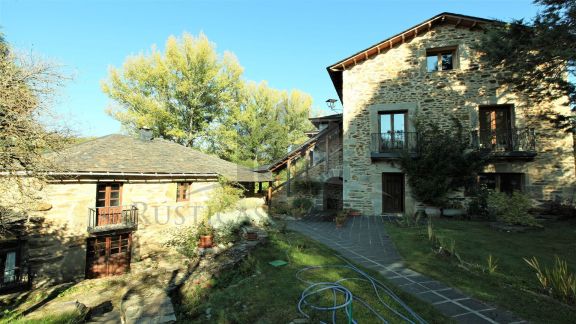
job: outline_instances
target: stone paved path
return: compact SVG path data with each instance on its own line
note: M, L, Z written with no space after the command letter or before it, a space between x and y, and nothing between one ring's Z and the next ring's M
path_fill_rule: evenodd
M315 217L299 221L288 221L288 227L322 243L335 250L348 259L356 263L377 271L391 282L404 291L432 304L437 310L460 323L525 323L510 312L501 310L466 295L458 290L425 276L406 267L403 263L384 227L385 217L377 216L364 216L351 218L343 228L337 229L333 222L324 222Z

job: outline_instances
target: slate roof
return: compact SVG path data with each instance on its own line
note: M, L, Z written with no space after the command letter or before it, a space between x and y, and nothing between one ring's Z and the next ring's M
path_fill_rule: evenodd
M272 181L271 173L258 173L247 168L172 142L161 139L143 140L123 135L113 134L75 145L65 149L51 156L58 168L70 172L84 173L88 172L160 174L175 174L221 175L232 181L247 182Z

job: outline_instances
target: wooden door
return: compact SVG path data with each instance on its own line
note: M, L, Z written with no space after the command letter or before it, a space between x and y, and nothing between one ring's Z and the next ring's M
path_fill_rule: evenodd
M385 213L396 213L404 211L404 173L383 173L382 178L382 205L383 203L382 212Z
M512 117L510 106L495 106L491 107L482 107L480 110L480 139L483 147L498 151L506 151L510 150L513 144L512 141Z
M97 226L101 226L113 224L117 224L122 222L122 183L102 183L97 185L97 195L96 199L97 215Z
M131 255L131 233L122 233L124 234L107 235L89 239L87 249L87 270L86 276L89 278L98 278L108 276L124 274L129 270Z

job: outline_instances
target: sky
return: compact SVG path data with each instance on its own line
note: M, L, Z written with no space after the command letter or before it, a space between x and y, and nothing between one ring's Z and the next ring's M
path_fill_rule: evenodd
M450 12L480 17L507 20L514 18L533 17L537 10L531 1L519 0L426 0L422 1L392 0L272 1L227 0L223 1L131 0L102 1L78 0L0 0L0 29L11 46L21 52L32 53L61 66L64 73L73 77L60 91L53 110L80 136L99 136L121 132L120 124L104 112L112 103L100 89L100 82L106 78L110 66L120 67L127 56L149 52L153 43L162 50L169 35L179 36L186 32L196 35L202 31L215 44L219 53L230 51L234 53L243 67L245 79L258 82L266 80L271 87L284 90L298 89L311 94L314 100L313 109L320 113L329 113L324 102L330 98L338 98L325 68L336 62L442 12Z

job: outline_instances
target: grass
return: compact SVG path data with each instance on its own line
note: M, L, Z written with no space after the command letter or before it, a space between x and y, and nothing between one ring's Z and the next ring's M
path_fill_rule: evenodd
M36 319L11 319L3 321L0 321L0 323L21 324L76 324L84 322L85 315L81 314L77 312L72 312L68 313L54 315L48 315L42 318Z
M542 294L535 273L523 259L537 257L541 265L552 265L556 256L566 260L571 271L576 271L576 225L563 222L552 222L545 224L544 230L522 233L512 233L502 232L491 229L487 223L470 221L446 220L434 220L433 226L434 234L445 242L455 242L454 249L464 261L477 266L467 270L460 266L456 258L441 257L432 251L429 241L426 227L402 227L392 224L387 224L387 229L399 251L411 268L458 288L478 298L512 311L530 322L545 323L564 323L572 321L576 318L576 308L568 306Z
M268 243L255 249L248 258L233 270L226 272L207 287L189 290L187 295L181 296L181 302L176 304L177 317L180 323L200 322L233 323L287 323L295 319L305 317L297 311L297 304L301 293L309 285L298 280L295 275L303 267L315 265L337 265L345 263L336 256L335 252L322 245L299 234L291 232L275 232L270 235ZM356 295L365 299L392 323L401 323L400 318L379 304L369 284L361 281L351 281L343 284ZM450 321L438 313L429 305L401 292L395 292L419 314L431 323L446 323ZM315 281L333 281L354 275L351 270L330 268L303 274L306 280ZM354 302L353 309L354 318L360 323L376 322L376 317ZM330 320L330 314L309 312L315 322ZM287 265L276 268L267 263L277 259L288 261ZM332 304L332 294L314 301L326 305ZM384 278L372 272L370 273L384 283ZM343 313L339 313L339 322L344 321Z

